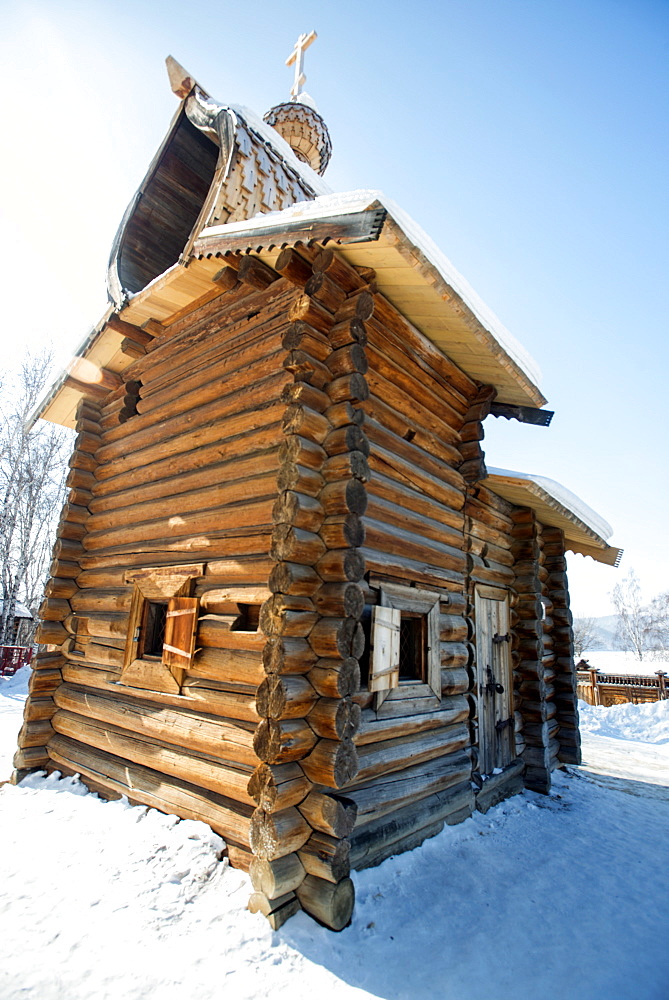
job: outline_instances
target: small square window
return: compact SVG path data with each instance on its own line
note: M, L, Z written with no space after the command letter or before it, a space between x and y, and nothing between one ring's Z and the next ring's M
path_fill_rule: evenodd
M151 601L147 600L144 604L142 623L140 629L138 654L140 658L162 658L168 607L167 601Z
M425 682L425 675L427 644L427 623L426 616L420 613L401 611L399 643L399 682L406 680Z

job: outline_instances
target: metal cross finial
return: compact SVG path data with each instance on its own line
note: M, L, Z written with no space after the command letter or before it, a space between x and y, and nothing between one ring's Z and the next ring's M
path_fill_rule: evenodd
M287 66L295 65L295 73L293 86L291 90L291 99L295 101L302 91L306 81L306 77L303 72L304 54L305 50L313 43L317 37L317 32L314 30L308 34L304 33L299 36L293 51L286 61Z

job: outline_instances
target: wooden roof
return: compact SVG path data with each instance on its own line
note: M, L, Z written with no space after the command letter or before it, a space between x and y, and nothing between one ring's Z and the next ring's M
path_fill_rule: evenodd
M528 507L534 510L541 523L563 529L567 550L589 556L599 562L618 567L624 550L608 545L606 540L612 532L610 526L576 496L554 481L544 477L498 469L488 469L488 477L483 481L488 489L517 506Z

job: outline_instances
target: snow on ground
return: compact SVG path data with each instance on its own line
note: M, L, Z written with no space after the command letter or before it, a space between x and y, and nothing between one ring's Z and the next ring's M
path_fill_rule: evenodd
M0 677L0 782L8 779L11 774L12 766L12 759L16 749L17 737L22 721L23 706L27 693L27 686L31 671L30 666L24 666L12 677Z
M666 660L646 659L640 661L630 653L618 650L610 651L597 650L584 653L583 657L592 668L599 669L602 673L613 674L624 674L652 676L658 671L662 670L669 673L669 664Z
M75 780L31 775L18 787L0 788L0 997L4 1000L235 1000L250 998L384 998L388 1000L537 1000L666 1000L669 954L663 944L669 920L669 867L666 863L669 803L650 796L654 756L667 750L667 702L653 713L631 706L584 711L586 757L594 739L606 748L611 769L626 767L625 750L634 746L644 778L602 788L594 770L558 771L550 798L526 792L441 834L416 851L354 876L358 902L352 925L339 935L325 930L301 913L275 934L262 917L247 912L248 878L219 860L222 843L204 824L178 821L156 811L98 799ZM19 682L0 682L0 728L16 730L20 722Z

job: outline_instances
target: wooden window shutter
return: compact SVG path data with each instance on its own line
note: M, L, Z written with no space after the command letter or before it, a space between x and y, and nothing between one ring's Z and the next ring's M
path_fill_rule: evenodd
M427 618L427 662L426 681L435 696L441 701L441 656L440 633L440 605L437 601L428 613Z
M369 686L370 692L388 692L399 685L400 636L401 610L384 606L377 606L373 608L371 639Z
M199 602L198 598L180 597L174 597L169 600L166 621L162 661L173 673L175 669L187 670L190 665L195 652L195 642L197 626Z

